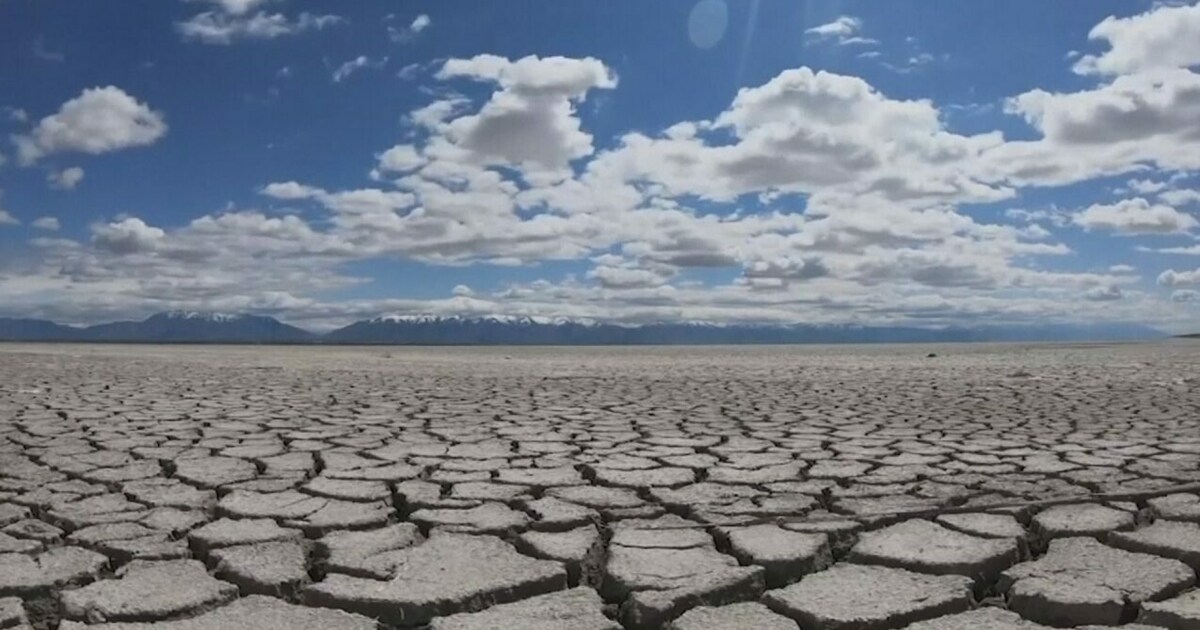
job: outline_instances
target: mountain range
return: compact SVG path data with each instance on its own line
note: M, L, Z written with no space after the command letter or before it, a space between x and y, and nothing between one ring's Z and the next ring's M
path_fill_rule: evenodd
M359 321L324 334L313 333L266 316L179 311L156 314L142 321L123 321L84 327L65 326L47 320L0 318L0 341L151 343L326 344L431 345L611 345L865 343L1030 341L1109 341L1162 339L1167 335L1150 327L1133 324L1038 324L932 328L889 326L820 325L722 325L699 323L654 323L634 326L559 318L521 317L495 315L478 317L419 315L388 316Z
M318 336L299 328L285 324L271 317L253 315L173 311L156 314L142 321L120 321L80 328L67 326L44 320L0 318L0 340L17 341L61 341L151 343L305 343L317 340Z

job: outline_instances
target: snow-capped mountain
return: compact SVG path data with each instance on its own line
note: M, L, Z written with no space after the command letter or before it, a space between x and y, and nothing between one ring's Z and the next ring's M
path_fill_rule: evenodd
M539 316L398 314L362 320L320 336L265 316L190 311L169 311L135 322L117 322L82 328L63 326L44 320L0 318L0 341L69 341L199 343L301 343L429 345L585 345L883 343L969 341L1074 341L1154 339L1165 337L1161 332L1144 326L1125 324L1070 325L1058 324L942 328L797 325L755 325L694 322L634 324L622 324Z
M89 337L105 341L241 343L300 343L312 341L316 336L299 328L282 323L271 317L243 314L172 311L154 315L141 322L124 322L92 327L86 330Z
M187 311L176 310L162 313L157 315L165 319L197 320L211 322L227 323L241 320L253 317L245 314L231 313L209 312Z
M370 319L365 321L374 324L388 323L405 324L423 324L473 322L485 322L514 325L558 325L575 324L588 326L597 324L593 319L575 319L564 317L526 316L495 314L491 314L475 316L454 315L416 314L391 314Z
M590 320L497 315L467 316L442 316L426 314L404 314L383 316L357 322L326 334L321 340L327 343L427 345L637 345L660 344L757 344L988 341L1113 340L1161 338L1163 333L1146 327L1133 325L1057 325L985 326L970 328L874 327L855 326L718 324L705 322L651 323L641 325L601 323Z
M39 341L86 341L151 343L155 342L178 343L303 343L313 341L316 336L299 328L282 323L271 317L242 314L215 313L180 311L171 311L156 314L142 321L121 321L81 328L66 327L42 320L0 320L0 339Z
M492 314L475 316L419 314L396 314L360 321L326 334L322 340L333 343L374 344L429 344L433 345L512 344L561 344L592 343L589 333L600 325L590 320Z

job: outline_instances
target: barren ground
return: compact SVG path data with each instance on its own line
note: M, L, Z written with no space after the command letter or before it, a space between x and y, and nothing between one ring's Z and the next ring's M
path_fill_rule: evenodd
M361 348L0 345L0 627L204 630L223 628L388 628L570 630L633 628L714 629L1023 629L1094 625L1186 629L1200 628L1200 494L1200 342L1128 345L957 345L688 348Z

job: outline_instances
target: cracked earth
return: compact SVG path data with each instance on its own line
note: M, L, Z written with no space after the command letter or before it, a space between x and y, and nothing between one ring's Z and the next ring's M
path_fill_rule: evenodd
M829 630L1034 630L1053 626L1200 629L1200 343L1104 346L893 346L833 348L397 349L0 345L0 628L145 630L430 628L436 630L778 629Z

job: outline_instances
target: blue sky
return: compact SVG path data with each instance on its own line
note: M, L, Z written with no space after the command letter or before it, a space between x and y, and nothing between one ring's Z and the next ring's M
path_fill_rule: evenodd
M85 323L176 309L257 312L320 329L390 313L522 314L630 322L669 321L971 324L976 322L1135 321L1175 330L1194 328L1200 295L1200 6L1185 3L667 1L582 3L305 2L298 0L151 0L121 4L1 0L0 10L0 313Z

